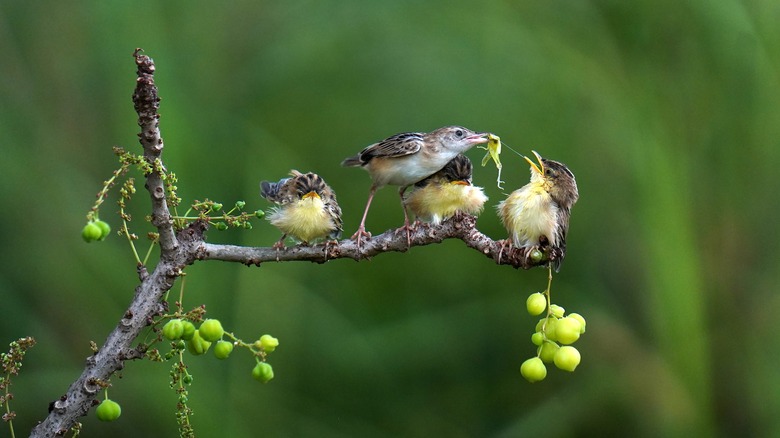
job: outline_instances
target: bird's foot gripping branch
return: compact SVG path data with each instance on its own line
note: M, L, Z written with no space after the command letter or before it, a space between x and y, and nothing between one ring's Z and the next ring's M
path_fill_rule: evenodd
M266 358L280 343L272 335L252 336L248 342L223 327L218 319L206 313L206 304L185 308L185 269L197 261L219 260L255 266L267 262L304 261L319 263L345 258L361 261L385 253L457 239L495 263L524 269L547 265L551 276L541 301L536 293L528 301L529 312L536 315L547 312L534 334L538 361L522 364L522 374L531 381L540 380L544 361L554 361L559 368L573 371L580 358L557 344L569 344L584 331L584 320L574 314L563 317L563 309L550 303L552 270L563 256L569 209L576 199L576 185L568 168L540 157L530 184L512 194L500 211L511 236L506 240L494 240L476 229L476 217L487 199L481 188L472 185L471 162L462 154L473 146L492 141L487 148L497 163L500 144L497 135L481 134L452 125L427 134L415 133L398 134L368 147L343 163L367 168L373 180L357 239L335 240L342 231L341 212L334 193L318 174L293 171L290 178L261 184L261 195L276 205L267 218L284 233L281 240L271 247L251 247L208 243L205 236L207 229L223 230L231 227L250 230L266 216L262 210L249 208L244 200L225 204L207 199L192 201L182 214L176 175L163 164L164 145L159 127L159 99L154 79L155 63L139 49L133 54L139 72L133 99L138 117L140 154L114 147L120 165L102 185L81 235L88 242L102 241L111 235L111 229L101 209L111 190L119 186L117 235L127 240L133 254L140 281L130 303L102 346L95 344L82 373L52 405L48 416L34 428L32 436L56 436L81 427L77 420L95 405L98 418L107 422L120 419L121 388L112 387L112 377L129 360L142 358L170 364L170 385L176 396L172 403L181 436L194 436L188 388L194 382L186 362L211 350L218 361L235 355L234 348L247 352L247 377L266 383L275 375ZM408 207L418 220L372 237L363 228L374 191L387 184L399 186L404 215ZM526 224L538 225L538 216L547 212L525 208L528 200L540 201L552 211L566 210L567 216L535 234L526 232ZM128 212L127 204L137 200L137 182L129 173L137 172L150 198L150 211L143 221L135 221ZM159 247L159 257L150 273L147 268L155 247ZM303 243L284 247L286 234ZM149 241L146 251L137 250L141 235ZM404 198L404 191L411 186L412 194ZM170 293L178 280L178 292ZM114 399L107 397L110 388Z

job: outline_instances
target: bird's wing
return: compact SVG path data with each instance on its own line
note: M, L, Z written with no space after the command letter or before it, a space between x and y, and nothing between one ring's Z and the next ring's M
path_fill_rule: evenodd
M557 246L558 247L553 249L558 253L558 257L553 262L553 267L557 273L559 272L566 252L566 237L569 226L570 210L562 207L559 215L558 226L556 230Z
M397 157L409 155L419 152L423 146L424 140L423 134L419 133L401 133L390 137L384 140L369 146L359 153L360 159L365 163L376 157Z
M294 191L295 187L294 183L296 178L291 178L284 178L277 182L262 181L260 185L261 189L260 195L266 199L277 204L285 204L291 202L295 194Z

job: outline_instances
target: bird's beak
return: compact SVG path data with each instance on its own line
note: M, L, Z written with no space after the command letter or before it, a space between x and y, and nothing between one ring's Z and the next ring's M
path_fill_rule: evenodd
M457 181L452 181L452 184L468 186L470 184L466 181L462 180L455 180Z
M544 176L544 165L542 159L542 158L536 151L532 151L532 152L538 161L538 165L531 160L531 159L526 156L522 157L531 165L532 169L541 175Z
M479 144L488 142L488 138L487 137L489 133L477 133L475 134L470 136L466 138L466 140L473 144Z
M305 199L314 198L316 197L318 200L320 197L315 191L311 191L303 195L301 199Z

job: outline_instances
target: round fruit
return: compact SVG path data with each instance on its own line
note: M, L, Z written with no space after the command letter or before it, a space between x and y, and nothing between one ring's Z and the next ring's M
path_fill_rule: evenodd
M121 408L119 404L109 399L106 399L97 407L96 412L97 418L101 421L114 421L120 417L121 413Z
M540 250L536 249L534 249L530 254L530 258L532 262L537 263L542 260L543 254Z
M84 227L82 231L82 237L85 242L90 242L95 241L100 239L102 232L99 226L92 222L88 222Z
M260 362L252 369L252 377L262 383L266 383L272 379L273 379L274 375L271 365L265 362Z
M184 330L184 326L181 319L172 319L164 325L162 330L163 334L167 339L172 340L176 340L181 338L183 334Z
M544 341L544 337L543 333L539 332L535 332L531 337L531 340L533 344L537 346L541 346Z
M528 313L533 316L539 315L546 309L547 303L546 297L542 293L537 292L528 296L526 304Z
M546 323L547 324L543 324L544 328L544 332L547 339L551 341L557 341L557 331L556 333L557 327L558 319L554 317L548 317Z
M558 341L562 344L571 344L575 342L579 339L581 332L581 325L578 319L570 317L560 318L555 325L555 335Z
M233 343L228 341L220 340L215 344L214 351L214 355L219 359L225 359L229 356L232 351L234 347Z
M521 366L521 373L523 377L527 380L532 383L543 380L547 376L547 371L545 366L541 359L536 357L525 360Z
M201 325L198 330L201 337L205 340L209 342L217 341L223 336L224 332L223 328L219 320L215 319L206 319Z
M111 231L109 224L101 220L96 220L95 223L101 231L101 234L98 240L102 241L103 240L108 236Z
M572 313L568 315L571 318L577 319L580 323L581 324L580 333L582 334L585 332L586 324L584 317L577 313Z
M187 340L191 340L194 335L196 331L196 329L193 323L185 320L186 321L182 321L183 328L183 332L181 336L182 339Z
M575 347L569 346L563 346L558 349L554 356L554 363L559 369L567 371L574 371L581 361L581 356L579 352Z
M560 306L555 304L551 304L550 306L550 310L553 316L557 317L558 318L562 318L565 312L564 308Z
M190 353L194 355L201 355L205 353L210 348L211 343L203 339L198 331L196 330L191 339L187 341L187 348Z
M542 346L540 347L539 352L539 357L543 362L548 363L552 363L555 355L558 349L560 348L559 345L553 342L544 342Z
M278 339L268 334L265 334L260 337L259 342L264 351L268 353L273 352L279 343Z

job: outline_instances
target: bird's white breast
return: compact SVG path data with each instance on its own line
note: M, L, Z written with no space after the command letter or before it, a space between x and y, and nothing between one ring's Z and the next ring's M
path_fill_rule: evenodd
M499 206L507 228L512 229L512 236L515 246L520 247L540 244L540 236L546 236L552 246L557 246L557 232L559 209L549 194L542 187L528 185L513 193L503 202Z

